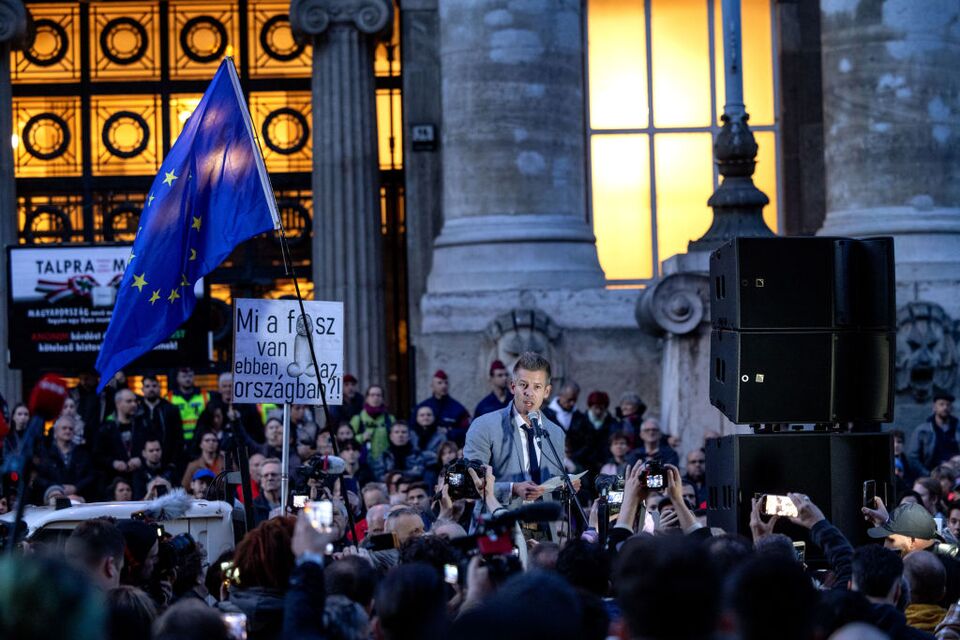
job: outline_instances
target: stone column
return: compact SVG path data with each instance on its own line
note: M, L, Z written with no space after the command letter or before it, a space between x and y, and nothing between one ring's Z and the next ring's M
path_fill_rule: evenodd
M897 265L898 305L921 299L940 304L953 317L960 315L960 299L955 292L960 279L960 98L960 43L957 36L960 4L943 0L919 3L908 0L821 0L827 217L819 234L849 236L894 235Z
M583 85L582 17L580 0L522 3L505 0L445 0L439 4L442 76L444 180L443 201L444 226L435 243L432 270L427 283L428 293L495 291L506 288L533 289L557 286L575 289L602 286L605 281L597 259L594 235L586 223Z
M930 396L938 386L957 394L957 320L960 316L960 128L960 46L957 25L960 20L960 4L943 0L912 2L908 0L820 0L827 216L819 234L845 236L892 235L895 239L898 317L896 427L909 430L930 414Z
M381 218L373 54L376 36L386 31L392 19L392 3L387 0L292 0L290 10L291 24L298 37L309 37L313 45L313 67L312 71L314 231L312 269L316 299L344 301L345 320L345 367L366 384L386 381L384 302L381 242Z
M28 12L20 0L0 0L0 248L17 243L18 223L13 153L10 142L13 131L12 96L10 72L11 50L20 48L25 45L29 18ZM8 368L5 354L0 360L0 393L11 404L21 399L21 382L19 372ZM0 311L0 353L6 354L8 337L7 304L6 289L8 285L7 260L5 254L0 262Z

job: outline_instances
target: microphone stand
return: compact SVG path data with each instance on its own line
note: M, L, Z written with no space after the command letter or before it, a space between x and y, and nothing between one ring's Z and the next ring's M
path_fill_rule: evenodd
M546 440L555 460L558 464L565 487L569 495L568 504L572 502L577 508L584 527L588 525L588 519L582 507L576 497L576 492L568 475L564 468L563 463L547 430L542 427L538 418L531 418L531 423L534 429L535 438L540 446L542 440ZM571 511L568 505L568 513Z

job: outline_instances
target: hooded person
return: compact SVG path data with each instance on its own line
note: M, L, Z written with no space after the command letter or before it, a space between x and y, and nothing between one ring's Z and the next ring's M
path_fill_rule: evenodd
M159 549L159 539L157 527L138 520L121 520L116 524L125 539L124 566L121 575L121 583L143 588L150 578L157 560Z

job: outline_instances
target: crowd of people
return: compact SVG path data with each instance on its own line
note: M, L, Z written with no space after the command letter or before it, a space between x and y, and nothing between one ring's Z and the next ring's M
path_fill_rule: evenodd
M181 490L197 499L227 500L242 509L245 493L216 495L217 480L247 454L254 521L234 549L212 559L190 534L158 534L157 522L95 518L79 524L61 546L26 543L0 560L0 638L234 638L309 638L755 638L960 638L960 492L960 437L948 394L937 394L928 430L919 428L909 439L894 431L897 495L889 506L880 497L860 511L877 543L855 548L806 495L790 494L796 517L765 516L754 501L748 538L706 526L706 454L696 446L680 461L676 440L665 434L637 394L625 393L611 412L609 394L593 389L580 410L580 386L570 381L551 389L549 362L525 353L511 370L499 361L489 366L491 393L471 412L450 396L449 378L441 369L432 376L430 396L415 406L408 419L393 415L378 384L360 391L357 379L344 377L344 402L326 417L311 407L292 405L288 468L283 470L283 425L280 407L233 404L231 375L220 375L217 391L195 388L192 370L180 369L167 397L161 397L158 379L146 375L137 396L120 375L99 395L94 375L83 375L35 454L25 497L30 504L62 506L85 501L150 500ZM543 487L552 474L590 472L574 488L588 520L559 533L541 523L515 523L516 507L552 493ZM321 526L304 511L281 509L284 470L294 491L332 503L332 522ZM27 406L11 406L4 455L15 455L26 436ZM783 520L803 529L824 560L809 565L779 524ZM597 476L619 476L624 491L614 511L593 480ZM664 471L663 487L647 487L647 473L655 465ZM541 428L561 453L555 461L537 431ZM3 510L14 507L13 485L4 487ZM342 471L328 471L334 453L344 462ZM461 468L466 488L449 473ZM488 442L487 431L509 443Z

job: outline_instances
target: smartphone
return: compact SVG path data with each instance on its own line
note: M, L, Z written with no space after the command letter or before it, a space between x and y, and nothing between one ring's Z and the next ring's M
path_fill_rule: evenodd
M449 584L454 585L458 584L459 578L459 574L457 565L452 564L444 564L444 578L445 582Z
M224 612L221 615L228 632L228 637L232 640L247 640L247 619L246 614L239 612Z
M607 495L608 504L622 504L624 493L623 491L610 491Z
M333 522L333 506L331 501L311 501L304 504L303 511L313 528L320 533L331 533Z
M155 493L157 497L166 495L168 490L166 485L162 484L158 484L155 488Z
M382 551L398 548L396 534L392 532L390 533L377 534L366 537L369 541L368 548L372 551Z
M798 514L797 508L788 496L780 495L763 495L761 498L761 513L770 516L774 515L779 516L796 517Z
M292 504L293 508L299 509L303 509L307 503L309 499L309 494L292 494Z
M55 499L55 509L58 510L69 508L73 505L70 499L65 497L59 497Z
M863 483L863 507L871 509L876 509L876 480L868 480Z
M805 563L805 559L806 547L805 542L801 541L793 542L793 545L796 558L799 563Z

